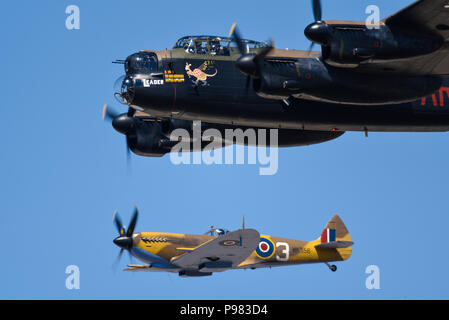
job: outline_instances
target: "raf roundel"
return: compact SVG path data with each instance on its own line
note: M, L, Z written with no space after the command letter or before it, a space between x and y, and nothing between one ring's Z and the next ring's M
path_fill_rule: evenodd
M258 247L256 249L256 255L260 258L264 259L268 259L272 257L275 251L275 247L273 242L268 238L264 237L261 237L260 240Z

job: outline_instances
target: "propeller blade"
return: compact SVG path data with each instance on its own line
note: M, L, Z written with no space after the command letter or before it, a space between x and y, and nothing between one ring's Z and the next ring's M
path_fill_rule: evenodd
M128 228L126 234L127 237L131 237L134 231L135 226L137 221L138 215L138 207L136 206L134 210L132 218Z
M117 211L114 211L113 217L113 221L116 225L117 228L120 235L123 235L124 233L124 228L120 218Z
M309 55L312 50L315 44L316 43L312 42L311 43L309 47L308 51Z
M235 64L236 68L240 70L244 75L259 78L263 67L262 61L274 48L272 38L268 41L267 45L257 50L257 53L250 53L247 45L245 40L243 40L237 27L235 23L234 23L231 28L229 36L232 37L232 41L236 43L241 56L236 60ZM247 79L247 90L249 86L249 81Z
M133 117L136 111L135 109L130 107L128 110L127 114L129 117Z
M255 60L259 61L264 59L274 48L274 40L270 38L268 42L268 46L261 48L257 54L255 58Z
M234 23L233 24L230 31L229 36L230 38L231 36L236 43L239 51L241 55L248 53L248 49L242 38L240 33L237 27L237 25L238 24Z
M131 264L133 264L134 260L133 261L133 257L130 251L128 249L128 255L130 263Z
M241 36L240 32L238 30L236 23L234 23L231 28L231 30L228 37L232 37L234 42L236 43L238 48L241 55L244 55L248 53L248 48ZM264 58L274 47L274 43L272 39L270 39L267 47L264 47L260 49L256 57L257 58Z
M112 266L113 271L116 272L118 266L120 261L121 261L121 259L124 249L121 249L119 253Z
M119 230L120 236L114 239L113 242L116 245L121 248L117 258L113 265L113 270L116 270L117 266L120 261L124 250L128 251L129 257L132 264L132 260L133 261L131 252L130 251L133 246L133 240L132 236L137 222L138 216L138 207L136 206L133 213L130 223L125 236L125 230L116 210L113 215L113 220Z
M105 120L111 121L115 119L119 114L114 110L110 108L109 109L107 104L104 104L102 111L102 119Z
M315 21L321 21L322 19L322 12L321 1L319 0L312 0L312 4L314 17Z
M127 158L127 165L129 168L131 161L131 151L129 137L127 134L126 138L126 142ZM136 112L136 110L135 109L130 107L128 110L127 115L127 116L132 118Z
M248 93L251 81L251 77L248 75L247 74L245 88L247 95Z
M130 139L129 136L126 136L126 147L127 161L127 165L130 166L131 162L131 152L129 140Z

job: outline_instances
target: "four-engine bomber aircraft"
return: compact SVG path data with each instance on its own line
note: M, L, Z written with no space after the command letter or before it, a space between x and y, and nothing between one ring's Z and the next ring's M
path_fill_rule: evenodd
M185 277L194 276L206 276L231 269L251 269L301 264L324 263L333 271L337 270L336 265L330 265L329 262L347 260L352 252L352 242L348 231L339 216L335 215L327 224L319 238L313 241L302 241L264 235L253 229L245 229L244 220L242 229L230 232L223 229L216 229L212 226L209 232L203 235L193 235L158 232L146 232L134 233L138 215L137 206L126 231L116 211L113 218L120 235L112 241L121 249L119 255L119 259L125 249L133 256L146 263L142 265L129 265L125 271L162 272L173 272Z
M221 132L226 128L279 128L279 146L299 146L323 142L339 137L346 131L359 131L367 133L371 131L408 132L444 132L449 130L449 106L446 97L449 91L449 2L445 0L420 0L381 21L376 29L363 22L322 20L320 1L313 0L315 22L306 27L305 34L308 39L321 46L321 52L277 49L270 42L261 42L243 39L234 24L229 37L207 36L189 36L179 39L171 50L155 51L142 50L116 62L124 64L126 74L116 82L115 96L120 102L129 106L128 112L120 115L105 107L103 116L111 120L115 129L126 136L128 148L137 154L147 156L161 156L170 151L173 143L169 138L172 131L177 128L192 130L192 121L202 120L203 129L216 128Z

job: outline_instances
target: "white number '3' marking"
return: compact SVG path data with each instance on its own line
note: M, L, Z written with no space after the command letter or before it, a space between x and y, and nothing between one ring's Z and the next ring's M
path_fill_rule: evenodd
M288 261L289 257L289 247L288 243L282 242L277 242L276 245L276 260L281 261ZM280 257L279 253L283 254ZM281 250L277 249L280 248L281 248Z

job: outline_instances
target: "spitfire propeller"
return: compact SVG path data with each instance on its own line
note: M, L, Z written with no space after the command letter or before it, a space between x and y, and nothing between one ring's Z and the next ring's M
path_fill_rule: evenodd
M126 231L122 223L117 211L114 212L113 217L113 221L115 224L120 235L114 239L113 242L116 245L121 248L118 257L117 262L120 260L123 253L123 251L127 250L129 252L133 245L133 240L132 236L137 222L138 214L138 207L136 206L128 228Z

